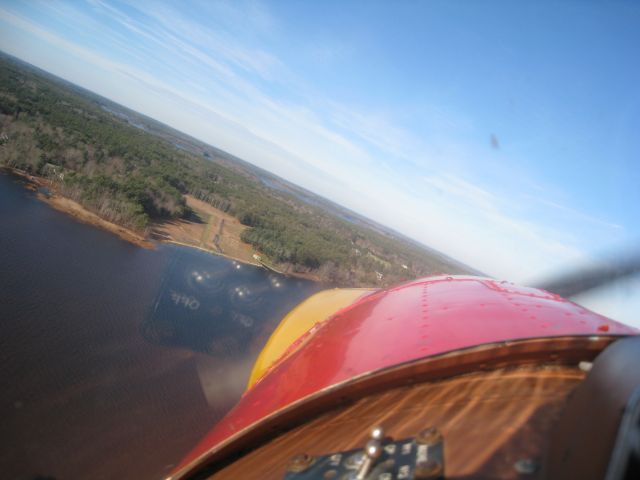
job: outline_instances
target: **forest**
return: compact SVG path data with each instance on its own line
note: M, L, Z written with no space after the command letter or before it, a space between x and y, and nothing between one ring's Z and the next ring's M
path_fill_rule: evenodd
M170 142L133 124L123 115L109 111L99 97L11 58L1 56L0 64L0 165L48 179L61 195L69 197L105 219L144 234L156 222L189 216L185 195L189 194L237 218L248 227L242 234L242 240L250 244L269 262L294 272L314 272L325 281L335 285L373 285L388 284L434 273L466 273L463 267L412 242L346 221L320 207L305 203L285 192L270 188L238 168L232 168L205 152L199 155L178 148Z

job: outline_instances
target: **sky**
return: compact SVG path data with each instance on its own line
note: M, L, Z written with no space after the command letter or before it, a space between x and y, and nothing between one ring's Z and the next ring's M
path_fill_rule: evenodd
M527 283L576 265L600 261L602 255L638 243L640 236L640 2L395 1L391 2L209 1L164 2L91 0L70 2L0 1L0 49L233 154L394 229L492 276Z

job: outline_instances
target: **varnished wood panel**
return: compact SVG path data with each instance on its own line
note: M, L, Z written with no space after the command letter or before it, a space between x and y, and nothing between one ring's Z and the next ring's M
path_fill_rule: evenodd
M350 405L325 413L296 428L277 437L214 474L211 479L282 479L288 459L297 453L321 454L364 446L371 426L379 424L383 425L388 434L395 438L408 437L429 426L436 426L444 433L446 473L448 478L480 477L485 478L518 478L513 464L521 458L539 458L547 444L550 428L559 416L568 395L583 378L583 373L575 368L559 366L525 366L517 368L475 373L444 380L397 388L363 398Z

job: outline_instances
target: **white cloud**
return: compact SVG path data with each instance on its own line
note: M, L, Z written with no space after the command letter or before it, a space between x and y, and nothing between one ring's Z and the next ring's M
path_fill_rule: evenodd
M525 197L532 201L533 201L572 217L581 219L581 220L592 224L610 229L618 230L622 230L625 228L618 224L606 221L591 215L586 214L578 210L551 200L537 196L532 196L528 195Z
M435 106L428 116L429 141L396 123L393 114L372 108L366 111L337 103L311 88L266 47L249 46L234 37L233 27L243 29L242 35L253 35L255 30L269 33L278 23L260 4L252 4L249 13L239 11L233 3L205 4L202 8L213 8L226 28L214 29L188 19L175 8L142 12L153 24L147 24L102 1L93 0L93 7L125 30L107 29L100 33L114 45L112 50L105 52L83 46L0 6L0 20L42 42L42 51L11 43L11 39L0 37L1 47L46 69L254 163L412 237L492 275L521 281L552 270L561 261L584 259L586 255L570 232L549 225L542 216L527 215L528 207L514 208L513 191L529 182L544 194L546 187L529 178L509 188L483 183L474 175L483 159L474 154L472 146L448 139L452 132L473 130L471 120ZM533 201L538 207L556 210L603 231L620 228L549 199ZM77 9L58 12L69 23L92 20ZM295 93L285 100L267 93L274 83ZM145 58L151 52L147 64L131 65L126 58ZM505 176L509 167L497 166ZM171 71L171 75L158 75L158 71Z

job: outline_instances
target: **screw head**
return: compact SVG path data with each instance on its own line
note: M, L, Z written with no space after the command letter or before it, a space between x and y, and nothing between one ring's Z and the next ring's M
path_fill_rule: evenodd
M384 434L385 434L384 430L381 426L377 426L373 428L372 427L371 433L370 435L372 439L378 440L382 440L384 438Z
M514 465L515 470L519 473L529 475L535 473L538 469L538 462L534 459L526 458L528 459L521 459L517 461Z

